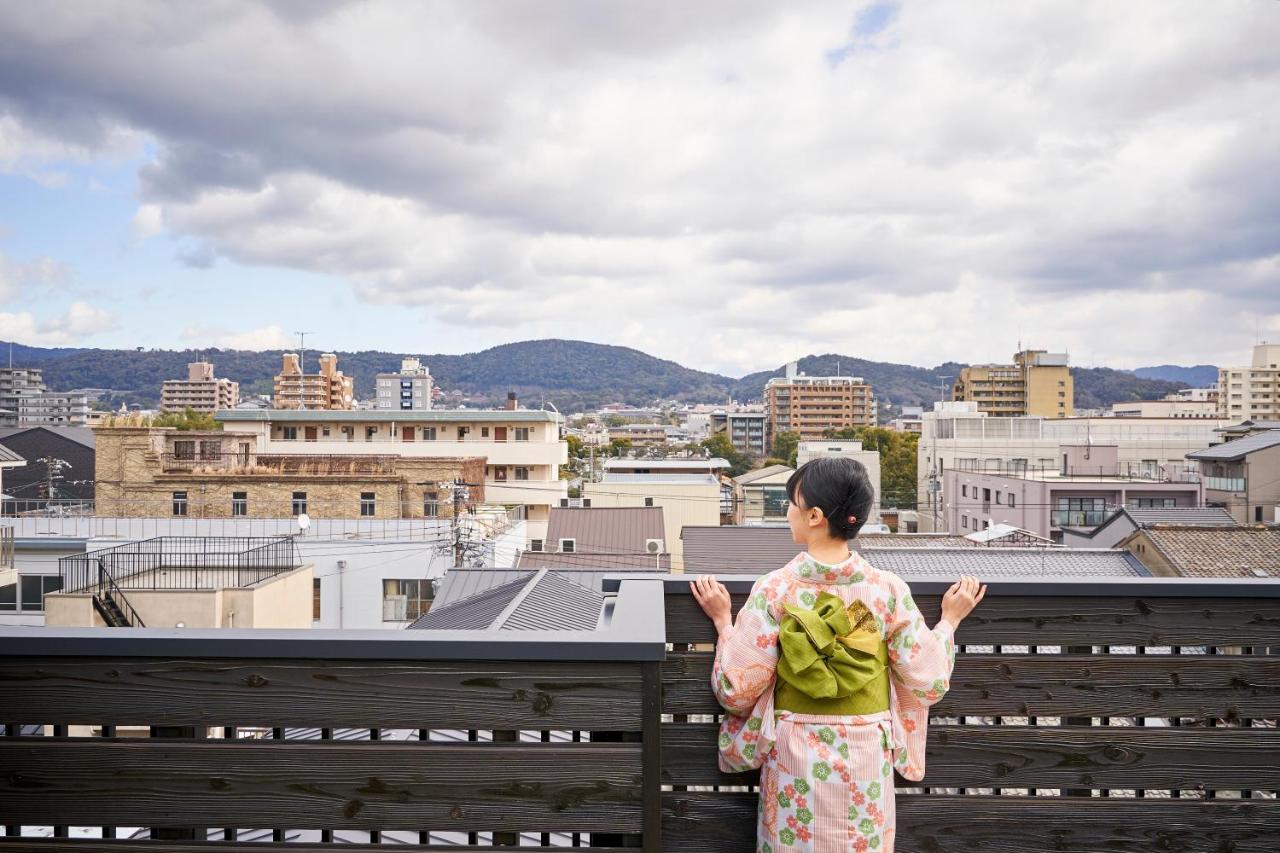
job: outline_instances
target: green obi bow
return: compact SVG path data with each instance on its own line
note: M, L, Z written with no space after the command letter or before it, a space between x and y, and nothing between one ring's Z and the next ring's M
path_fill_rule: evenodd
M775 689L775 709L811 714L856 715L875 713L889 709L889 685L887 669L887 648L874 617L862 602L856 602L847 608L838 596L822 591L812 610L786 604L779 636L780 656L777 669L778 679Z

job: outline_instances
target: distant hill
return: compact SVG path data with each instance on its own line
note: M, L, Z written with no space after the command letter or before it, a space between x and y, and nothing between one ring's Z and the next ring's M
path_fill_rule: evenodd
M658 399L710 402L760 399L768 377L783 375L783 367L735 378L696 370L628 348L577 341L551 339L512 343L469 354L421 354L441 388L460 391L479 402L499 403L511 389L530 407L548 400L564 412L586 410L613 403L643 405ZM202 354L215 364L217 374L240 382L243 394L269 393L281 362L281 351L205 350L124 350L26 347L14 344L14 364L44 368L46 380L53 389L108 388L114 391L103 399L115 406L121 402L156 405L163 380L185 376L186 364ZM836 353L800 358L799 369L811 375L857 375L869 380L882 404L927 406L944 395L963 365L950 362L931 368L876 362ZM1140 378L1132 373L1101 368L1074 368L1077 408L1105 407L1114 402L1157 398L1187 384ZM378 351L337 352L340 369L355 378L357 397L371 397L376 373L398 370L402 354ZM307 353L308 368L315 370L316 351ZM0 358L7 359L7 344L0 342Z
M1183 388L1192 387L1199 388L1213 386L1218 380L1218 367L1210 365L1199 365L1188 367L1173 365L1158 365L1160 366L1138 368L1132 371L1135 376L1145 379L1153 379L1177 383Z

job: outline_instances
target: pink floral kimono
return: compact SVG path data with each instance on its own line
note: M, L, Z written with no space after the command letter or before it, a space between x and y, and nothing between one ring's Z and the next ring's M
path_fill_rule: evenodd
M716 697L728 713L720 729L720 767L728 773L761 767L757 853L842 853L846 851L893 852L895 831L894 767L908 780L923 779L928 708L947 691L955 655L952 626L944 620L930 631L912 600L907 584L890 571L878 571L856 553L839 565L822 564L803 552L786 566L759 579L733 627L718 643L712 679ZM861 716L803 714L773 709L779 659L779 633L788 606L812 610L823 592L836 595L846 606L861 602L871 613L887 648L889 709Z

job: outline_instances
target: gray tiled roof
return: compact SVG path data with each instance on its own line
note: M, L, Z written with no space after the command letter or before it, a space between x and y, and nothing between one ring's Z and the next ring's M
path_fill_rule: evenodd
M1218 578L1245 578L1261 576L1280 577L1280 527L1271 526L1199 527L1168 525L1155 525L1133 535L1145 536L1179 575L1187 577ZM1267 575L1255 574L1255 568Z
M1237 522L1226 509L1219 507L1176 507L1174 508L1125 508L1121 510L1129 515L1138 526L1154 524L1235 526Z
M596 627L603 609L604 597L599 588L589 589L576 579L564 574L542 570L494 587L467 598L454 600L446 605L435 603L430 611L410 625L410 629L497 630L591 630Z
M887 549L861 552L875 568L891 571L903 578L949 576L972 574L982 579L1005 577L1140 577L1149 575L1140 563L1125 551L1046 548L959 548L955 549Z
M1280 429L1272 429L1264 432L1260 432L1187 454L1188 459L1211 461L1237 461L1254 452L1280 445Z

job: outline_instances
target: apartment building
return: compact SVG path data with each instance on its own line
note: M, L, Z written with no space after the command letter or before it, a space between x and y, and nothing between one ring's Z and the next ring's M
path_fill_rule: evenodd
M841 376L812 377L799 372L797 362L787 364L784 377L772 377L765 386L765 409L767 417L766 442L769 446L780 432L797 432L802 439L821 439L826 431L858 426L874 426L877 422L877 405L872 387L861 378Z
M1280 522L1280 427L1252 431L1236 438L1188 453L1185 458L1197 464L1206 488L1206 500L1209 505L1226 509L1238 523ZM1226 435L1239 434L1227 430Z
M1013 467L1051 469L1059 465L1058 450L1061 445L1099 443L1118 447L1118 461L1124 469L1154 474L1164 469L1173 472L1195 467L1186 460L1186 455L1221 440L1216 430L1227 425L1225 421L1206 419L1136 418L1111 417L1052 419L1035 416L1001 417L978 411L976 402L936 403L933 411L925 412L917 453L917 503L921 533L947 529L944 520L949 493L945 491L945 471L959 467L997 472Z
M1113 404L1111 408L1111 415L1116 417L1139 418L1175 418L1218 419L1218 403L1216 399L1189 399L1176 392L1160 400L1133 401Z
M622 440L629 441L633 447L652 447L665 446L668 442L668 426L664 424L629 424L620 426L608 428L608 441Z
M732 446L740 452L759 457L769 456L770 447L767 439L768 429L768 415L764 412L755 412L742 411L724 413L724 430Z
M89 409L88 398L84 394L52 392L47 391L42 393L23 395L18 398L17 426L26 426L83 427L89 422Z
M337 356L331 352L319 355L319 373L305 375L298 353L284 353L281 373L275 376L273 405L276 409L331 410L348 410L354 408L354 386L353 379L344 375L337 367Z
M1038 467L1009 461L993 471L990 467L963 464L945 471L943 492L951 497L945 504L945 530L957 534L967 534L1006 524L1061 544L1065 530L1086 531L1104 524L1118 508L1194 508L1204 506L1204 487L1197 475L1182 469L1170 470L1120 464L1117 445L1084 444L1059 446L1050 467Z
M568 463L568 446L561 436L563 417L554 411L515 409L489 410L445 409L398 411L364 410L343 411L253 410L222 411L215 416L228 434L255 447L259 453L304 456L384 455L409 460L483 458L483 472L466 480L484 485L484 499L487 503L525 507L531 538L544 538L551 505L556 507L567 494L567 483L560 479L560 466Z
M47 391L42 370L38 368L9 368L0 368L0 426L18 426L19 402L24 396L41 394Z
M1280 344L1264 343L1254 346L1252 360L1249 366L1219 368L1218 416L1236 422L1245 420L1280 419Z
M284 518L305 514L325 518L434 518L454 514L452 489L443 485L456 480L471 484L467 504L485 503L487 497L484 486L485 457L473 456L317 452L304 441L275 441L253 431L216 430L200 431L142 426L105 426L96 428L96 514L115 517Z
M190 409L196 412L211 413L225 409L235 408L240 403L238 383L226 378L215 378L213 364L204 360L188 363L187 379L166 380L162 385L161 412L179 412Z
M1074 414L1074 388L1067 354L1025 349L1015 354L1013 364L970 366L962 369L952 388L951 401L976 403L979 411L1000 417L1037 416L1051 418L1068 418Z
M427 410L433 408L433 381L427 366L421 363L418 358L407 357L402 360L400 372L394 373L378 373L376 377L376 409L381 410Z

